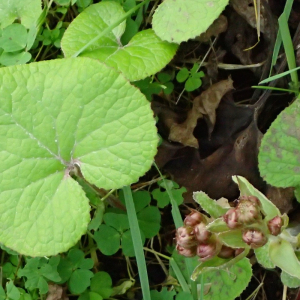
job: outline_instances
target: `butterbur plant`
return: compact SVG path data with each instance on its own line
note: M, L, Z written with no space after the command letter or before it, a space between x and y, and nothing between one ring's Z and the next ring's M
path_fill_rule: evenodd
M300 279L300 263L295 252L297 252L300 245L299 240L300 235L296 236L291 235L288 225L288 219L287 215L281 215L277 207L260 192L256 189L244 178L240 176L234 176L233 179L238 185L240 192L240 197L234 202L234 207L229 206L228 201L224 201L224 198L217 201L211 199L203 192L198 192L194 193L194 199L210 217L194 210L184 219L184 226L177 229L176 240L178 253L187 257L198 257L200 263L195 269L191 277L195 281L199 276L215 270L224 270L235 265L239 262L243 262L243 268L249 269L249 262L246 256L252 248L259 263L266 268L273 268L277 267L281 268L286 284L289 275L291 280ZM242 288L239 293L244 289L250 280L251 272L247 276L247 283Z

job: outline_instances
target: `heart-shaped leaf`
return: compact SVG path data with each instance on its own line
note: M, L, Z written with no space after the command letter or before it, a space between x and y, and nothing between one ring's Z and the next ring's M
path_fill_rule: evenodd
M258 159L259 163L259 169L262 176L269 184L279 187L288 187L292 186L295 187L300 185L300 132L299 128L300 124L300 99L296 99L295 102L288 107L281 113L280 113L276 119L271 125L267 132L264 136L261 143Z
M31 26L35 25L35 23L39 17L42 11L41 6L41 0L9 0L11 1L4 0L0 0L0 27L3 28L13 23L16 19L21 20L21 24L25 26L26 28L30 28Z
M170 42L179 43L195 37L206 31L207 29L220 14L228 3L230 0L209 0L205 1L201 0L165 0L157 9L154 14L152 24L153 22L153 28L156 34L163 40Z
M88 200L79 184L70 175L79 168L82 174L88 182L104 189L118 188L136 181L150 168L156 151L157 137L154 118L149 103L138 89L130 85L123 76L99 62L88 58L73 58L0 68L0 92L1 96L0 111L0 158L2 162L0 169L0 242L6 246L26 255L35 256L53 255L65 251L75 244L86 230L90 217Z
M127 45L121 45L121 37L125 29L126 23L125 21L111 31L109 31L96 41L79 55L89 57L105 62L108 65L113 67L124 74L125 77L132 81L143 79L160 71L173 57L177 49L177 45L162 41L151 29L141 31L134 36ZM123 17L125 13L122 7L117 3L113 1L107 1L91 5L79 15L70 25L63 36L61 44L64 53L66 57L70 57L95 38L119 19Z

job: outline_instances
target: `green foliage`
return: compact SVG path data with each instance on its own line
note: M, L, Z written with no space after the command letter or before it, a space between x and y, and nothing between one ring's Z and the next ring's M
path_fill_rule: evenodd
M57 269L61 278L58 282L63 283L67 281L69 289L73 294L79 294L85 291L90 285L90 279L95 275L90 270L94 264L93 260L90 258L85 259L84 254L81 250L77 249L71 249L68 253L67 257L61 259Z
M0 28L4 28L13 23L16 19L20 20L22 25L29 29L30 28L35 25L42 11L41 6L41 0L21 0L23 1L15 0L8 1L2 0L0 2L1 11L0 9Z
M46 28L43 29L42 34L37 37L37 41L42 41L43 45L47 46L51 44L53 44L56 48L60 48L60 45L61 39L65 31L65 28L62 28L62 22L59 22L55 28L53 30Z
M186 192L186 188L183 187L179 188L179 185L173 181L164 179L166 180L158 182L159 188L155 189L152 191L152 195L155 200L157 200L157 203L158 207L162 208L166 206L170 203L170 198L166 190L166 185L168 185L168 187L173 197L177 204L178 205L182 204L183 202L183 198L182 193Z
M122 210L115 209L114 212L108 212L104 214L103 219L106 224L101 224L99 228L94 234L94 238L101 252L106 255L114 255L120 248L120 242L121 244L123 254L127 256L134 256L134 250L133 248L131 231L129 229L129 222L128 217ZM145 191L139 191L134 193L133 194L133 198L139 225L141 232L142 242L144 243L146 238L151 238L158 234L160 227L160 223L161 217L158 208L153 206L149 206L151 199L150 193ZM123 203L124 199L123 193L120 193L120 198Z
M26 281L25 286L28 290L39 289L40 294L46 294L48 291L48 286L47 279L56 282L61 280L61 279L57 270L58 265L60 260L60 256L56 256L49 259L43 258L34 258L28 259L26 264L24 268L18 271L18 277L26 277Z
M274 186L283 187L287 187L291 186L296 187L300 185L300 137L298 128L300 124L300 100L296 99L293 103L282 112L278 116L272 124L263 138L261 144L258 158L259 162L259 169L261 174L266 181Z
M180 43L189 39L194 38L207 30L207 29L221 13L229 2L228 0L213 0L209 1L197 0L192 0L188 1L182 0L175 1L169 0L165 0L156 10L153 19L153 28L155 32L161 39L169 42Z
M205 75L203 71L198 72L199 68L199 64L197 64L195 63L192 68L193 69L189 70L186 68L185 67L183 68L177 73L176 78L178 82L185 82L185 90L189 92L192 91L196 90L198 88L202 85L202 81L201 78L205 76Z
M111 25L122 19L125 13L121 5L115 2L106 1L97 4L91 5L72 22L64 34L62 41L62 48L66 57L70 57L74 55L93 39L96 39L99 34L102 36L81 53L81 56L87 56L104 62L108 65L120 71L131 81L139 80L147 77L161 70L172 58L177 50L177 46L160 40L151 29L138 32L130 41L126 46L122 45L120 39L125 30L126 23L125 21L113 29L109 30Z
M201 191L202 192L195 192L193 195L194 200L208 213L214 218L218 218L225 214L228 209L229 208L225 208L220 205L214 200L210 198L207 194Z
M282 271L281 275L281 279L282 283L290 288L296 288L300 286L300 279L292 276L287 273L283 271Z
M86 230L90 218L88 200L80 186L68 175L75 173L78 166L88 182L103 188L117 188L135 181L151 166L153 157L156 151L157 136L153 116L148 102L140 92L129 84L122 76L100 63L87 58L78 58L60 60L0 69L0 79L2 83L10 80L11 84L2 85L1 119L3 124L1 133L1 159L5 162L2 166L3 174L0 193L0 209L2 216L0 240L8 247L28 255L52 255L66 250L76 243L80 237ZM15 181L18 171L22 170L22 177ZM14 77L18 80L18 93L13 93L17 88ZM14 222L15 214L18 214L18 223ZM34 199L31 194L38 195Z

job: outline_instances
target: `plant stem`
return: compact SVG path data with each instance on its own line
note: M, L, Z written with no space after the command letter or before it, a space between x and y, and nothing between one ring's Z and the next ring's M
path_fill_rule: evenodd
M144 300L151 300L149 284L147 271L145 259L143 249L143 245L139 226L135 208L130 187L126 185L123 189L125 201L129 222L132 238L137 264L141 285Z

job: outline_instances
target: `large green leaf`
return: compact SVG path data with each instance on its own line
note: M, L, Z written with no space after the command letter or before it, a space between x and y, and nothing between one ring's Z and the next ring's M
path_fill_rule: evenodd
M179 43L195 37L206 31L207 29L220 14L228 3L230 0L188 0L190 1L182 0L165 0L157 9L154 14L152 24L153 22L153 28L156 34L163 40L170 42Z
M204 283L212 283L208 293L204 297L205 300L233 299L239 296L248 285L251 279L252 275L252 270L251 265L248 258L244 258L239 261L226 270L226 269L212 270L208 272L204 273Z
M166 66L173 57L177 49L177 45L162 41L151 29L145 30L137 33L126 46L121 44L121 37L125 30L126 22L120 23L120 25L109 31L83 51L80 55L90 57L102 61L120 71L131 81L139 80L156 73ZM90 6L79 15L70 25L63 36L61 44L64 53L66 57L71 57L78 51L119 19L123 17L125 13L122 7L117 3L113 1L108 1L95 4Z
M300 100L298 99L283 111L272 124L263 138L261 144L258 159L260 172L264 179L270 184L279 187L300 186L300 129L299 131L300 123Z
M124 77L101 63L88 58L72 58L10 67L0 69L0 158L1 162L0 171L0 242L8 247L26 255L35 256L53 255L65 251L77 242L80 237L86 230L90 218L88 200L79 184L70 176L78 167L88 182L107 189L118 188L136 181L150 168L156 151L157 137L154 118L148 102L138 89L130 85Z
M20 20L22 25L23 25L27 28L29 28L35 24L40 15L42 11L41 6L41 0L9 0L11 1L4 0L0 0L0 27L3 28L13 23L16 19Z

